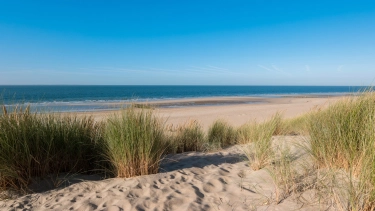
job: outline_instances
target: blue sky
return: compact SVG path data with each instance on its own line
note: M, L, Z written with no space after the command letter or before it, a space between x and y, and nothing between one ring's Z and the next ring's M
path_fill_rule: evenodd
M287 1L258 0L250 1L222 1L218 0L206 1L82 1L78 0L44 1L0 1L0 84L80 84L151 85L374 85L375 77L375 3L371 1Z

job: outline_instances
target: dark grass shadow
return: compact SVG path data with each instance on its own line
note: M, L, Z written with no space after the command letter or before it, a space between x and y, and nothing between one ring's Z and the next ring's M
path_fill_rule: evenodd
M233 164L247 160L245 156L237 153L229 153L224 154L220 152L214 153L192 152L186 152L179 154L171 155L167 155L162 161L160 167L159 173L163 173L182 169L195 167L199 168L203 168L210 165L214 165L217 166L221 164L228 163Z
M55 176L51 176L47 178L36 180L32 183L29 186L30 192L33 193L40 193L52 190L58 189L62 189L70 186L74 184L90 181L100 181L104 179L103 175L95 174L88 175L86 174L61 174L63 175Z

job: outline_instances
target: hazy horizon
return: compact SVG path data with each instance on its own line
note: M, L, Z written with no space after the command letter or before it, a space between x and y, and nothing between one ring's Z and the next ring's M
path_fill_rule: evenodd
M375 3L371 1L305 1L301 2L289 1L191 1L187 2L165 1L87 2L67 1L62 2L40 1L4 1L0 5L0 85L223 85L258 86L371 86L375 80L375 24Z

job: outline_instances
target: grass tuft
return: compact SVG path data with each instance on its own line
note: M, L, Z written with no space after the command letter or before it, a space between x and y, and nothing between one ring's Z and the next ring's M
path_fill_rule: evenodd
M333 105L332 105L326 110L316 112L311 119L309 123L309 130L311 138L311 153L320 165L326 167L335 167L354 170L356 174L360 171L364 160L369 151L375 142L375 93L368 93L364 95L356 98L348 98Z
M244 151L246 155L251 162L251 166L253 170L258 170L264 167L269 163L270 159L273 155L271 139L277 128L277 127L281 120L281 116L277 112L277 114L273 116L270 120L263 123L252 123L243 127L239 132L240 136L241 143L253 143L245 147Z
M51 174L57 174L61 172L81 172L88 173L96 170L101 160L100 154L103 141L101 134L101 124L94 121L91 117L79 118L72 116L64 116L53 114L31 113L30 107L22 108L17 108L13 111L9 111L3 106L3 113L0 117L0 191L12 189L26 193L28 190L28 185L38 178L43 178Z
M288 119L284 119L279 122L276 130L275 131L274 135L305 135L303 136L309 135L308 125L309 123L309 119L311 118L311 114L310 113L306 113L306 114L294 118Z
M222 120L218 120L213 123L213 125L209 128L208 135L208 140L209 144L217 147L218 148L223 148L237 143L237 131L231 126L227 123Z
M163 123L153 115L152 110L138 109L132 106L130 106L122 112L121 116L113 116L109 118L106 126L104 135L106 143L105 155L111 164L109 171L116 177L132 177L140 175L154 174L158 172L160 161L166 147L164 139L165 137Z
M203 149L203 145L205 144L205 140L204 133L200 124L196 121L189 121L189 122L176 128L170 139L170 146L171 150L169 150L173 153L180 153L190 151L202 151Z
M311 139L311 147L310 152L313 157L320 168L343 169L349 174L349 182L347 187L349 203L351 204L346 207L350 210L372 210L375 206L375 148L375 94L372 90L355 97L347 98L335 104L330 106L325 110L315 112L309 122L308 127ZM357 193L364 193L359 195ZM357 180L357 182L351 182Z

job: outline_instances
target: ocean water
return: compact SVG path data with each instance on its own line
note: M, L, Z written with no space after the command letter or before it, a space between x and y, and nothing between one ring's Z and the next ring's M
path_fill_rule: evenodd
M137 101L149 101L188 98L216 97L235 96L278 97L288 95L341 95L355 93L366 88L357 86L0 86L0 103L11 107L17 104L30 105L35 109L54 111L84 111L107 110L118 109L122 103Z

